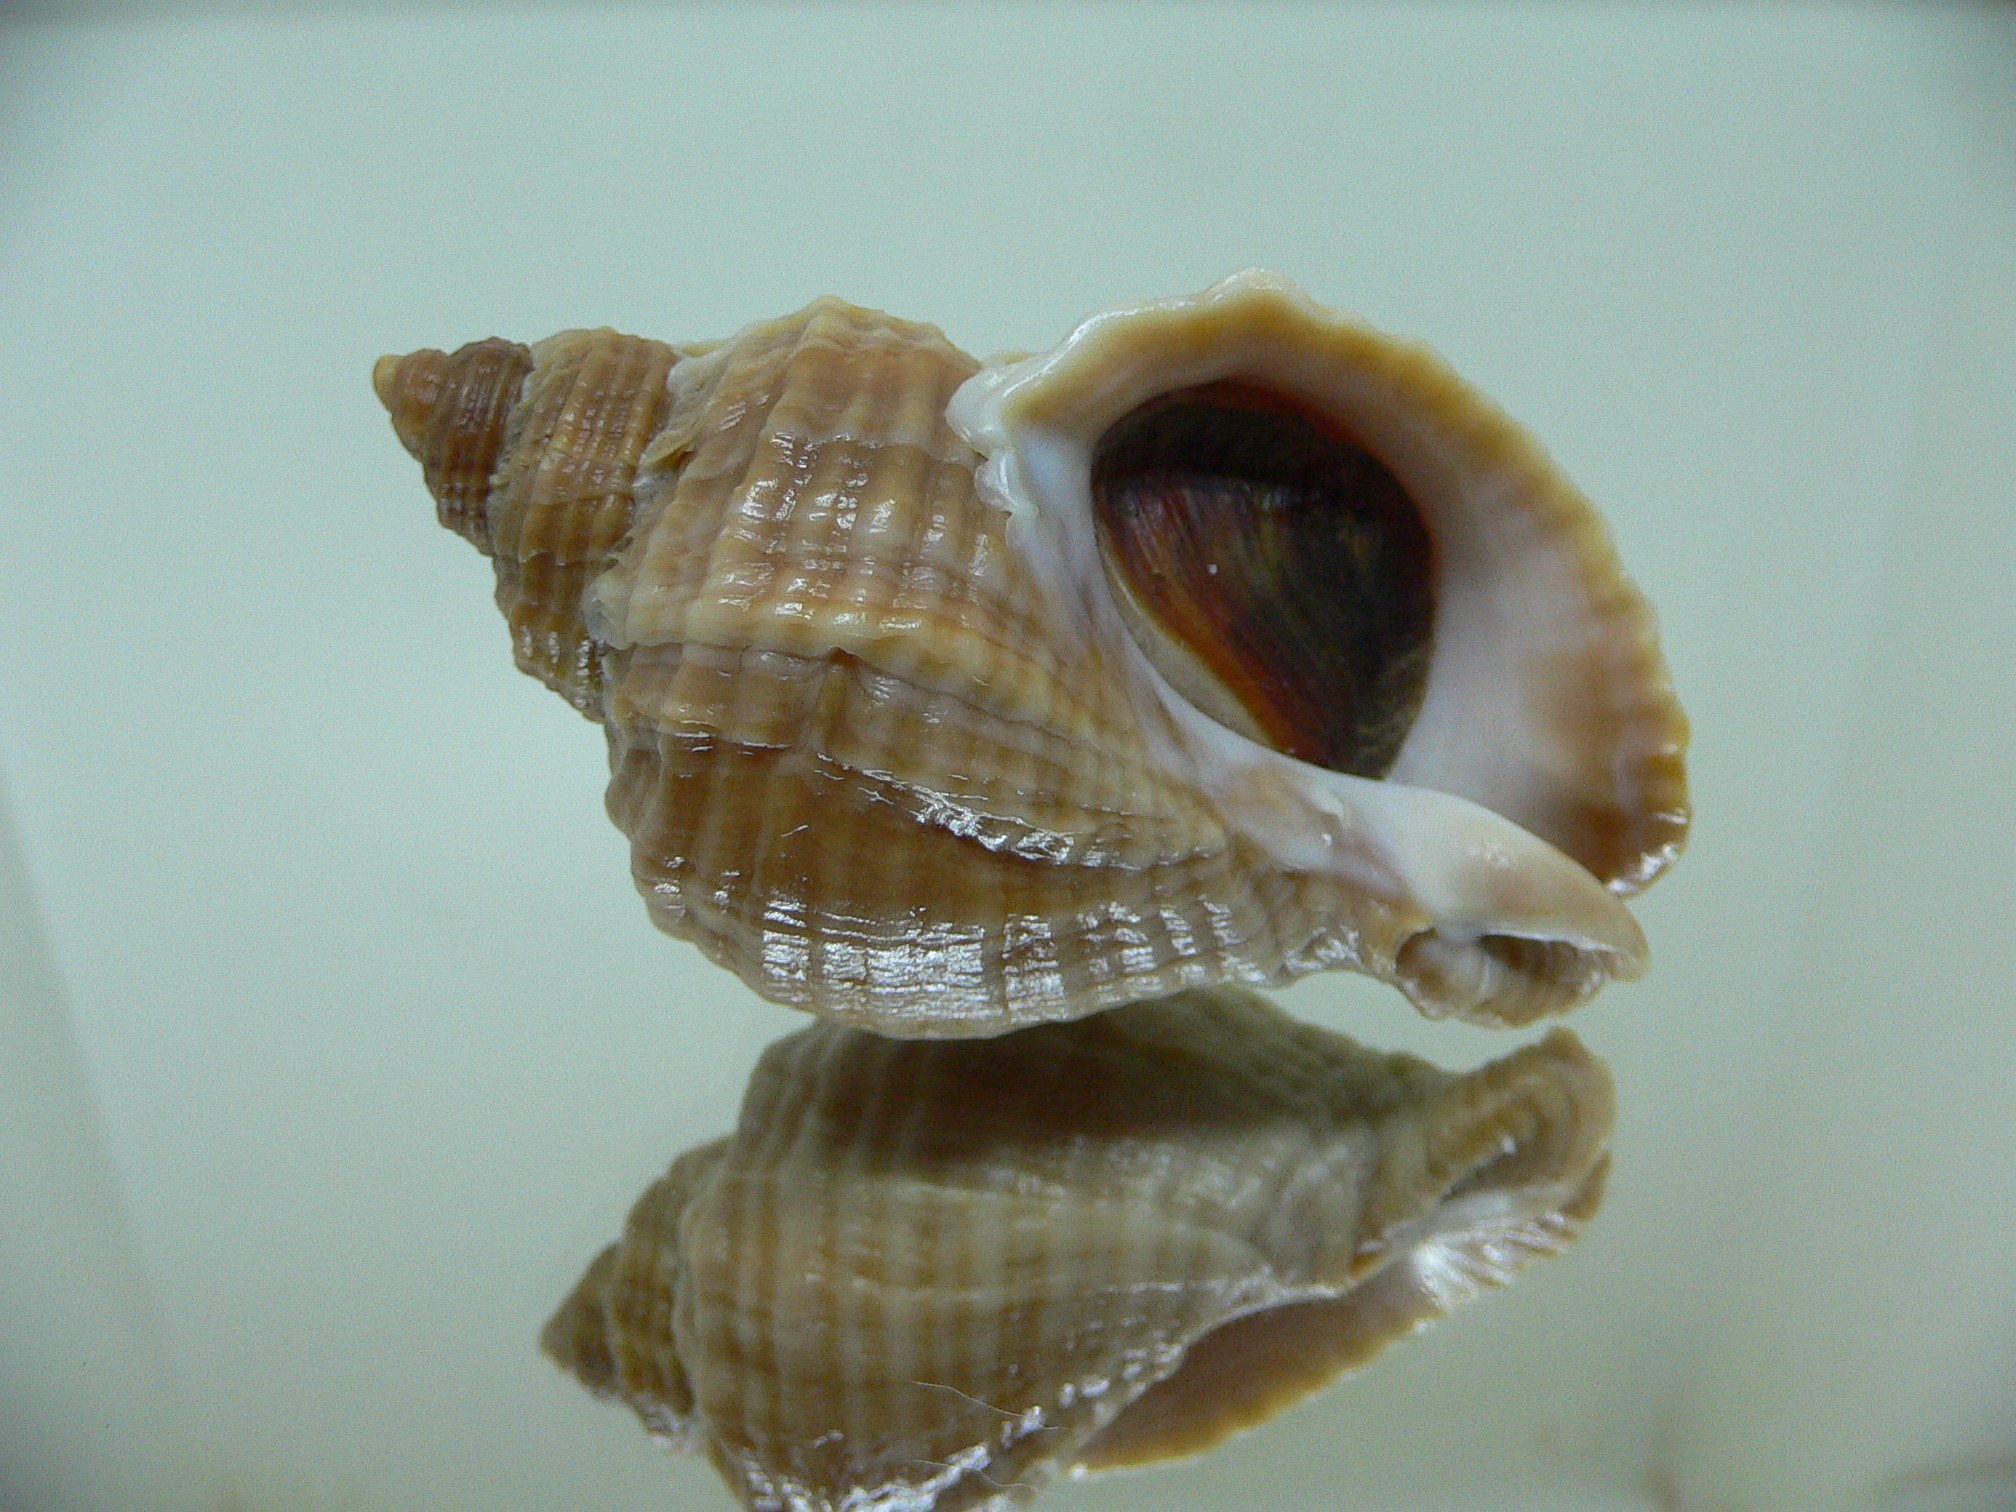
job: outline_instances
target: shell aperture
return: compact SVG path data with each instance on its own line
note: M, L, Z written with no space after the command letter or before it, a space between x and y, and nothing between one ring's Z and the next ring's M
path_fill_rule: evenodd
M1621 902L1676 855L1686 824L1681 719L1643 602L1622 575L1599 519L1515 425L1427 354L1322 309L1272 275L1242 274L1197 296L1108 311L1042 356L984 367L928 327L828 299L716 343L677 346L600 330L381 360L375 385L449 522L490 557L518 664L606 729L612 770L606 808L631 841L633 876L653 918L773 1000L898 1036L986 1036L1216 982L1280 983L1319 969L1355 968L1396 984L1426 1012L1510 1025L1570 1007L1644 965L1644 937ZM1171 422L1201 408L1209 468ZM1219 483L1165 490L1170 458Z
M1565 1031L1464 1076L1304 1025L1247 991L1222 987L979 1042L896 1042L824 1022L770 1046L752 1076L735 1133L683 1155L634 1207L621 1239L598 1258L541 1336L545 1351L597 1395L627 1404L667 1446L707 1453L744 1506L820 1512L871 1506L945 1512L1018 1506L1059 1473L1139 1465L1195 1454L1269 1416L1574 1238L1600 1202L1613 1104L1608 1072Z
M1123 583L1116 600L1144 651L1176 688L1216 718L1290 756L1352 775L1375 778L1390 770L1425 692L1433 624L1432 545L1402 486L1368 450L1313 413L1251 385L1223 381L1160 396L1123 418L1102 436L1092 458L1092 489L1102 552ZM1165 636L1173 636L1191 655L1168 648Z

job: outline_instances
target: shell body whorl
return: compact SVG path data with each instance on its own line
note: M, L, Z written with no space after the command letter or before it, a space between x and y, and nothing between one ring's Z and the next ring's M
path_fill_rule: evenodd
M1278 983L1319 968L1352 967L1397 983L1426 1011L1510 1024L1564 1008L1643 965L1644 940L1618 901L1665 865L1684 831L1680 722L1642 603L1617 570L1600 522L1514 426L1428 356L1318 310L1277 282L1244 276L1202 296L1096 317L1049 356L984 368L931 329L828 299L710 346L670 346L600 331L384 360L376 384L450 523L492 556L518 661L609 732L609 814L631 839L635 878L658 925L697 944L766 997L895 1036L985 1036L1215 982ZM1265 390L1247 409L1291 404L1359 448L1419 505L1425 544L1350 546L1359 561L1416 561L1424 586L1398 594L1395 666L1362 658L1374 744L1359 776L1288 756L1213 683L1228 668L1265 692L1268 659L1294 653L1296 627L1223 655L1186 625L1164 636L1151 621L1198 595L1119 585L1091 521L1094 454L1113 424L1165 395L1232 379ZM1266 536L1240 559L1290 571L1301 549ZM1380 513L1352 505L1349 529L1378 536ZM1303 677L1297 697L1321 702L1324 675Z

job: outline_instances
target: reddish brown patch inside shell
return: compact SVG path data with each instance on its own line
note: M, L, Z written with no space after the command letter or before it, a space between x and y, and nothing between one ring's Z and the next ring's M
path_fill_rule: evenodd
M1384 463L1338 423L1289 397L1244 381L1223 381L1163 394L1115 423L1095 449L1092 476L1095 518L1103 552L1137 630L1144 615L1181 653L1144 635L1144 650L1180 692L1224 723L1251 727L1284 754L1347 774L1378 778L1392 766L1425 694L1434 622L1433 546L1415 503ZM1228 697L1248 719L1226 716Z

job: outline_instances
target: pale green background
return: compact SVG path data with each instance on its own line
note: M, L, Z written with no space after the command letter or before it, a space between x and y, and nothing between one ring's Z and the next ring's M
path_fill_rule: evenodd
M1995 7L720 5L622 11L438 8L39 12L0 24L0 1506L185 1512L728 1507L706 1467L668 1458L534 1354L536 1328L669 1157L727 1127L760 1046L800 1023L649 928L601 804L602 740L512 667L482 561L440 529L366 382L380 352L600 323L670 339L720 336L828 292L939 324L969 350L1045 346L1090 310L1267 264L1392 331L1423 337L1530 425L1611 517L1624 558L1657 605L1694 738L1695 842L1641 907L1656 966L1575 1018L1621 1087L1612 1197L1579 1249L1195 1466L1055 1490L1051 1509L1984 1508L2016 1505L2016 712L2016 8ZM1513 1041L1417 1019L1392 992L1327 978L1288 995L1298 1012L1369 1041L1472 1064Z

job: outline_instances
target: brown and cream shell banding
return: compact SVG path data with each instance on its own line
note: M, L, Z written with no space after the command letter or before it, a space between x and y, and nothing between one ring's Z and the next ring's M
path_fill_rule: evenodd
M819 1023L769 1047L752 1077L735 1134L682 1155L635 1205L621 1238L597 1259L542 1334L544 1351L599 1396L629 1405L662 1444L708 1455L745 1508L825 1512L867 1507L952 1512L1019 1506L1055 1476L1187 1457L1264 1420L1475 1294L1570 1244L1601 1200L1613 1106L1609 1074L1566 1030L1464 1076L1304 1025L1250 992L1228 986L981 1041L899 1041Z
M1644 966L1645 940L1622 903L1676 856L1686 829L1682 721L1645 607L1593 510L1518 427L1432 356L1317 306L1276 276L1248 272L1202 293L1094 316L1047 355L982 367L934 330L829 299L714 345L673 346L601 330L381 359L374 383L450 525L491 556L519 664L607 729L613 774L607 799L653 917L775 1000L895 1036L985 1036L1215 982L1279 983L1325 967L1356 968L1397 984L1425 1011L1502 1025L1561 1010Z

